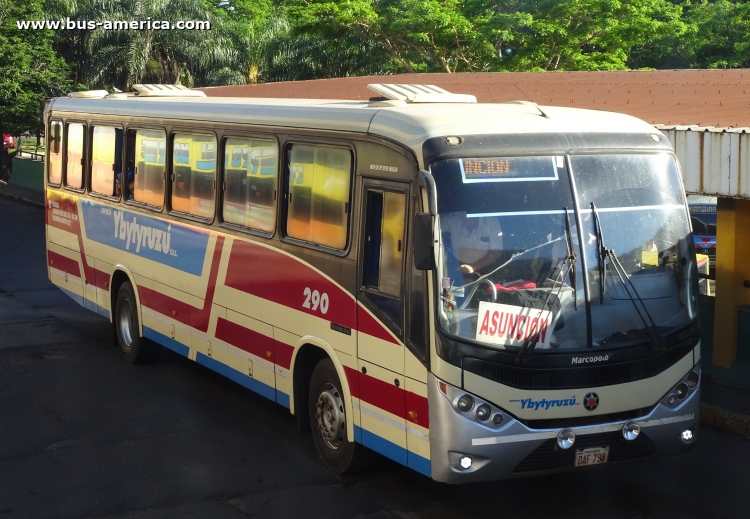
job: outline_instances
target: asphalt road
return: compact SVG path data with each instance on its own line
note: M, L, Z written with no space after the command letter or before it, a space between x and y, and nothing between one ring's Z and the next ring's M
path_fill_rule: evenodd
M135 367L124 362L113 342L109 322L81 308L46 280L43 215L39 208L0 198L0 518L255 518L333 519L360 518L458 519L469 518L749 518L750 442L703 427L693 453L683 456L555 476L464 486L441 485L383 459L368 473L340 478L326 471L318 460L310 434L297 434L294 418L284 409L183 358L163 349L151 364Z

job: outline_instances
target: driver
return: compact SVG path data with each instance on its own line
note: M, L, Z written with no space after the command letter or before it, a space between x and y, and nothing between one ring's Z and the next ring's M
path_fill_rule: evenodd
M456 212L447 214L441 221L441 226L443 230L444 242L459 264L458 269L463 275L472 274L492 265L501 257L503 245L502 231L497 217L468 217L466 212Z

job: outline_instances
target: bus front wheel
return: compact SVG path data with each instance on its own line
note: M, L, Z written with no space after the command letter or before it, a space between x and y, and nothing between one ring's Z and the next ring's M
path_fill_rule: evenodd
M309 419L314 440L317 450L324 464L332 471L339 474L361 470L368 464L369 456L364 447L348 440L346 429L347 425L344 399L340 381L335 368L331 360L326 358L318 362L312 374L308 399Z
M124 282L119 289L116 301L114 322L117 339L124 358L128 363L137 363L142 362L148 358L148 348L144 340L140 337L136 298L132 287L129 282Z

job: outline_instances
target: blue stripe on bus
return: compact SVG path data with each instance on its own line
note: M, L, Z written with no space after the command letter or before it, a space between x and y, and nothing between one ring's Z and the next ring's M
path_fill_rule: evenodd
M367 447L387 457L420 473L429 477L431 476L431 466L430 461L371 432L355 425L355 440L361 443Z
M428 477L431 477L431 461L408 450L407 455L408 462L407 466L412 469Z
M148 327L143 326L143 333L145 337L183 356L188 357L189 351L189 347Z
M276 402L281 405L288 409L290 408L290 399L289 395L277 389L276 390Z
M274 388L257 380L218 361L199 352L196 354L196 362L218 373L243 386L273 401L276 401L276 392Z
M188 226L109 206L88 200L81 200L83 226L88 239L149 260L198 276L202 274L209 237L208 232Z

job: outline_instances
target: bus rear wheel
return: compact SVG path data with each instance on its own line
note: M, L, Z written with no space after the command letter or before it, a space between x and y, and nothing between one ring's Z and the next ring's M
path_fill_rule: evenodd
M326 358L318 362L312 373L308 398L308 407L311 430L317 450L324 464L332 471L339 474L354 472L365 468L369 461L370 456L364 447L348 440L347 435L347 419L343 394L340 381L335 368L331 360Z
M149 349L144 340L140 337L136 298L132 287L129 282L124 282L119 289L116 301L114 319L115 329L117 340L125 360L130 363L139 363L147 360Z

